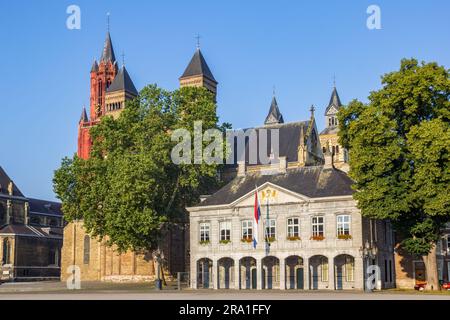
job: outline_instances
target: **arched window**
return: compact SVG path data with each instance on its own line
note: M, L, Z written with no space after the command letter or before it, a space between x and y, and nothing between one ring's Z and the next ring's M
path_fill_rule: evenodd
M103 88L103 84L101 78L98 82L98 102L96 102L100 105L102 104L102 100Z
M10 259L11 248L10 243L8 238L7 238L3 240L3 260L2 258L3 265L7 264L11 264Z
M321 148L323 149L323 153L326 153L326 147Z
M336 154L340 153L339 152L339 146L336 146Z
M89 264L90 258L90 237L87 235L85 235L84 240L84 246L83 263L85 264Z

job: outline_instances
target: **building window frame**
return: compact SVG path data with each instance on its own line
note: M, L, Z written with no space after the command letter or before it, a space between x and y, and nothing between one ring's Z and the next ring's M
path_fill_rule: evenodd
M311 217L312 237L324 237L325 225L325 220L324 216L318 215Z
M336 226L337 236L350 236L351 234L351 215L349 214L340 214L336 216Z
M290 238L300 238L300 218L298 217L289 217L287 220L287 237Z
M253 238L253 233L254 235L253 228L253 221L251 220L242 220L241 223L241 239L245 241L251 241Z
M321 281L324 282L328 282L329 280L329 262L327 257L321 257L320 263L321 271Z
M274 218L270 218L265 221L265 236L266 240L272 241L276 239L276 224L277 226L276 219Z
M226 220L224 221L220 221L219 223L220 241L221 242L230 242L231 240L231 222L230 220Z
M199 227L199 239L200 243L209 243L210 241L210 230L211 230L209 222L200 222Z

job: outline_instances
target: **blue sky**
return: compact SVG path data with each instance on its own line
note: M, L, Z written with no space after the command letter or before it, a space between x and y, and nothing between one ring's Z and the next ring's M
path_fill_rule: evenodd
M202 51L219 84L218 109L221 121L231 122L235 128L262 125L269 107L274 86L281 111L286 121L308 119L310 104L316 105L319 130L324 127L323 113L331 93L334 73L341 100L345 103L354 98L365 100L370 91L380 88L380 75L398 68L401 57L413 57L450 67L450 4L449 0L433 1L337 1L196 1L86 1L19 1L0 2L0 55L2 75L0 79L1 105L1 143L0 164L27 196L54 200L51 179L62 158L75 152L77 141L77 123L83 106L89 103L89 71L94 58L99 58L106 32L106 12L111 14L111 35L117 58L124 52L127 68L137 88L153 83L168 89L177 89L178 80L195 50L195 36L200 33ZM66 8L73 3L81 8L81 30L67 30L66 25ZM370 30L366 28L367 6L375 4L381 8L382 30Z

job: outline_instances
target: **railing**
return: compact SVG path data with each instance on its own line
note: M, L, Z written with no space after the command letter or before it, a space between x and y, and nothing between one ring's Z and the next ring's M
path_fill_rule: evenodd
M60 280L60 266L18 266L4 265L0 267L1 271L0 280L3 281L12 281L35 280Z

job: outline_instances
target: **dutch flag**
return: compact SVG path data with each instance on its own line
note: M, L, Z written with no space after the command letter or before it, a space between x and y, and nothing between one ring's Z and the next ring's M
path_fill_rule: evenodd
M254 219L253 238L253 247L256 248L258 239L258 226L261 215L260 205L258 197L258 190L256 186L255 194L254 213Z

